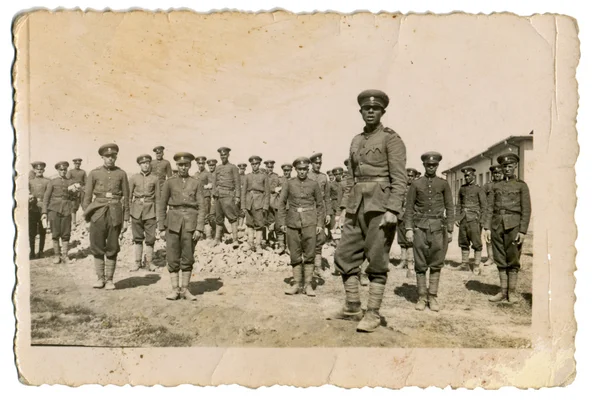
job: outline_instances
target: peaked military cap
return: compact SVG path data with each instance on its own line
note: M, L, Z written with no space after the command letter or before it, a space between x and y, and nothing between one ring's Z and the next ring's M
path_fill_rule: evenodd
M296 168L301 167L308 167L308 166L310 163L310 159L306 157L299 157L293 162L293 166Z
M46 163L41 161L36 161L31 164L34 170L35 169L44 169L46 167Z
M332 170L329 170L325 172L328 174L329 175L333 174Z
M489 169L492 173L497 172L495 171L501 170L501 166L496 164L491 166L490 165Z
M208 159L204 156L200 156L196 157L195 161L198 162L206 162L206 159Z
M343 168L341 167L337 167L332 170L333 175L334 174L339 173L343 173Z
M237 167L241 169L245 169L247 167L247 163L243 162L238 164L237 163Z
M254 155L250 157L249 160L250 163L253 163L254 159L255 160L260 163L261 161L262 163L262 158L260 156Z
M265 163L264 164L266 165L273 164L274 166L275 162L274 160L267 160L263 162Z
M424 153L421 157L421 160L425 163L438 163L442 160L442 156L440 153L431 151L433 152L428 152Z
M461 172L464 173L468 173L466 172L470 171L476 172L476 169L474 167L470 166L466 166L462 168L461 167Z
M417 176L418 177L419 177L423 174L419 171L416 172Z
M282 170L290 170L294 167L292 165L288 163L285 163L281 165Z
M66 161L60 161L55 164L55 169L61 169L59 168L64 167L65 169L69 167L69 163Z
M154 151L155 153L160 151L164 151L165 147L161 145L162 146L157 146L153 149L153 153Z
M118 154L119 150L119 149L118 145L114 144L107 144L103 145L99 148L98 153L102 156L107 156L115 154Z
M174 159L177 165L178 164L191 163L191 161L195 160L195 158L193 154L186 152L179 152L174 155Z
M318 162L322 161L322 153L315 153L310 157L310 161L313 162Z
M498 164L502 165L512 163L518 163L520 160L519 156L513 153L505 153L497 157Z
M420 174L419 173L415 168L407 168L406 171L407 173L412 172L416 175Z
M138 164L142 163L143 162L149 162L153 159L152 158L150 155L146 154L141 154L143 155L138 156L136 160Z
M217 164L217 160L215 159L211 159L207 161L208 166L209 165L213 165Z
M223 153L228 154L231 150L230 148L226 147L220 147L217 151L218 153L223 154Z
M388 107L389 102L389 98L387 94L380 90L373 89L369 89L362 92L358 95L357 100L360 107L378 105L384 109Z
M82 158L76 158L71 161L75 162L73 163L82 162Z

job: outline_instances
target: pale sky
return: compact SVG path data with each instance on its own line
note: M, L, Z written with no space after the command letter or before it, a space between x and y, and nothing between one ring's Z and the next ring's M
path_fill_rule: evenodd
M55 161L81 157L86 171L102 165L96 149L106 142L116 142L121 148L117 164L129 172L137 172L136 157L164 144L169 161L179 150L218 159L217 147L232 147L231 162L238 163L255 154L276 160L275 171L281 174L280 164L317 152L324 153L323 171L343 165L352 137L361 132L363 125L356 99L359 92L372 87L387 92L391 101L382 122L396 131L408 147L408 166L423 170L419 157L425 151L438 151L444 155L439 172L510 135L548 134L553 88L553 46L537 31L546 32L552 27L535 27L525 20L510 16L472 17L457 15L427 19L420 16L326 15L206 15L182 13L166 15L137 14L77 14L33 15L30 21L30 60L30 159L48 162L47 175L52 174ZM512 23L512 30L499 30L500 24Z

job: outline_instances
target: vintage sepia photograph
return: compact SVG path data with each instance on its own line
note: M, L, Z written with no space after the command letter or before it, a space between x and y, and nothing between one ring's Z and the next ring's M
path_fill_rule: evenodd
M236 347L242 354L228 370L221 355L214 368L225 370L224 382L239 383L246 357L287 360L284 351L361 351L402 364L418 348L422 368L462 369L493 363L490 371L459 379L463 387L517 385L537 355L557 381L574 369L572 342L574 249L574 174L563 168L576 160L575 120L578 98L574 76L579 54L575 21L563 15L472 15L457 13L443 16L361 12L349 15L333 13L295 14L284 11L249 13L31 11L18 16L13 27L16 55L13 77L15 90L16 174L17 353L21 373L40 385L69 377L75 382L127 383L129 370L119 375L100 359L89 374L76 367L92 363L91 353L119 360L116 348L181 359L179 348L222 351ZM138 377L147 384L198 383L187 376L162 376L147 356ZM342 366L323 362L329 375L341 368L336 385L354 387ZM411 384L452 385L456 379L440 376ZM564 241L548 235L549 226L558 227ZM52 369L63 350L65 370ZM549 301L549 289L562 297L559 305ZM553 186L573 187L549 198ZM547 354L545 346L561 346ZM523 386L539 384L524 378Z

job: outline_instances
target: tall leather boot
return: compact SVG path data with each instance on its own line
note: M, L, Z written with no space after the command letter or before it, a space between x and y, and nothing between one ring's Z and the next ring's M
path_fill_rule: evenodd
M168 300L175 300L179 299L180 294L179 281L179 272L170 272L170 283L171 281L172 290L170 294L165 298Z
M236 249L239 247L238 234L238 226L237 221L231 224L232 230L232 238L233 242L232 244L234 249Z
M106 280L105 289L108 290L115 290L116 288L113 282L113 278L115 273L116 267L116 257L115 259L111 259L107 258L105 263L106 271Z
M518 269L514 268L510 268L507 270L508 282L508 303L513 304L519 304L519 294L517 290L518 276Z
M489 302L499 302L504 300L508 298L508 276L506 268L498 268L500 284L500 289L499 293L494 296L489 298Z
M408 278L412 278L415 276L414 261L414 256L413 249L408 247L407 252L407 270L406 277Z
M219 225L217 225L216 227L215 238L214 236L213 246L215 247L221 243L223 232L223 226Z
M61 260L64 264L68 264L69 263L68 252L69 241L62 241L61 254Z
M405 247L401 247L401 257L400 255L401 261L398 268L403 269L407 267L407 250Z
M36 254L35 251L35 235L31 233L30 233L29 237L29 241L30 249L29 258L30 260L35 259Z
M277 239L279 250L278 249L278 254L281 255L285 253L286 244L285 243L285 235L283 232L279 231L277 234Z
M38 258L43 258L43 254L45 245L46 237L46 230L42 228L39 233L39 245Z
M313 279L313 272L315 268L315 264L305 264L304 267L304 275L305 279L304 286L304 293L308 296L313 297L317 296L312 286Z
M418 272L417 271L416 276L418 296L418 300L415 309L419 311L423 311L427 307L428 301L427 296L426 273Z
M142 268L142 264L143 244L141 243L134 243L134 265L130 270L131 272L135 272Z
M157 269L156 268L153 263L154 248L153 245L148 245L144 248L145 260L145 264L149 271L154 271Z
M104 288L105 284L105 262L104 257L100 258L96 257L94 257L94 266L97 277L97 281L96 282L93 286L93 288L100 289Z
M304 284L303 279L303 264L299 264L292 267L293 271L294 282L289 288L285 290L285 295L292 295L301 293L303 289Z
M484 266L489 266L493 264L494 264L493 255L493 247L492 243L488 243L486 242L487 257L488 257L484 264Z
M440 278L441 270L430 270L429 282L428 297L429 307L431 311L437 312L440 310L439 305L437 299L437 295L439 283Z
M255 244L254 246L255 250L258 254L262 254L263 252L263 230L261 229L256 229L255 232Z
M192 295L188 288L192 273L191 269L188 271L183 271L181 272L182 276L182 280L180 292L180 296L181 298L186 300L195 301L197 300L196 296ZM237 227L237 223L233 225Z
M60 245L58 240L53 240L53 244L54 256L53 262L54 264L58 264L61 262L61 258Z
M470 271L471 269L469 265L469 256L470 252L469 249L461 249L461 254L462 260L460 266L459 265L459 270L464 271Z
M481 275L481 262L482 252L480 251L475 251L474 260L474 264L473 273L476 275Z
M357 331L362 332L373 332L381 323L381 318L379 312L383 298L385 288L385 284L370 282L369 289L369 296L367 306L367 310L364 316L357 326Z

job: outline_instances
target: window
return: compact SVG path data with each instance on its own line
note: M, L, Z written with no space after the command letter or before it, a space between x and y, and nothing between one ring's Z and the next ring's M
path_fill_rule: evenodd
M486 172L486 182L484 183L489 183L491 179L490 178L490 172Z
M479 176L479 185L482 186L484 184L483 179L483 173L480 173Z

